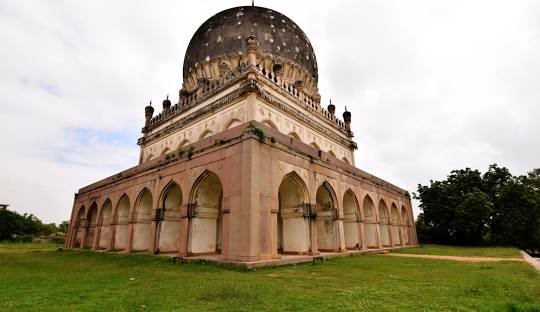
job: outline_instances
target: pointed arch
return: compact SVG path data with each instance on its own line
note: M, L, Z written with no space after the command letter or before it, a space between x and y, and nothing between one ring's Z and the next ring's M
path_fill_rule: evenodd
M113 221L112 201L107 197L102 206L99 219L99 226L100 230L98 245L98 249L108 249L112 234L112 227L111 225Z
M74 235L74 246L72 247L78 248L82 247L83 243L84 221L85 221L86 209L84 205L82 205L78 210L73 231Z
M278 201L279 205L276 223L277 225L275 244L278 253L291 254L300 254L307 253L310 248L309 236L310 230L308 219L304 218L306 205L309 201L309 196L307 187L304 181L294 170L284 175L278 188Z
M197 179L194 184L190 193L190 202L191 210L189 214L192 216L189 225L188 250L188 254L204 254L221 253L222 218L221 214L223 191L222 184L217 174L206 169Z
M213 135L213 131L209 129L205 129L199 136L199 140L205 139L206 138L212 135Z
M225 130L230 129L239 125L242 123L240 119L232 117L227 123L226 123L224 128L222 129Z
M151 224L153 205L153 197L151 192L148 188L144 187L139 193L135 202L132 219L133 220L132 249L134 251L146 251L150 249L151 241L150 242L151 234Z
M409 219L407 211L404 205L402 205L401 210L401 225L403 240L403 244L406 245L411 245L410 236L411 238L410 227L410 219Z
M190 142L188 139L183 139L179 144L178 143L177 150L182 148L187 145L191 143Z
M157 229L157 248L156 252L163 253L173 253L179 251L179 242L181 230L180 228L181 218L181 208L183 200L183 195L180 186L172 179L163 189L161 193L158 206L160 210Z
M311 146L316 149L319 150L321 150L320 146L315 142L311 142L313 143L310 143L310 147Z
M316 210L317 216L316 220L317 228L317 243L319 251L336 251L338 248L336 223L337 207L337 200L335 192L330 184L326 180L317 188L316 201Z
M128 241L128 227L130 207L130 200L127 194L125 192L120 198L116 206L114 220L115 224L115 235L113 249L116 250L126 250Z
M390 224L388 208L385 201L382 199L380 199L378 213L379 211L379 230L381 241L382 246L385 247L389 247L391 246L390 237L390 231L391 229L389 224Z
M343 221L344 231L345 247L348 249L357 249L361 247L359 220L360 213L359 212L359 205L356 196L353 191L349 188L344 194L343 199Z
M97 213L97 204L94 200L90 206L87 213L86 220L86 236L84 240L84 247L87 248L92 248L93 246L95 237L98 218Z
M378 225L376 220L376 216L375 205L373 200L369 194L366 194L363 200L362 207L364 230L365 242L368 248L378 248L379 242L379 237L377 233L377 229Z
M154 157L154 155L153 154L149 154L146 158L146 161L149 161L153 159Z
M330 151L329 149L328 154L335 158L337 158L336 154L331 150Z
M394 201L392 202L390 210L390 215L391 229L393 245L402 245L401 239L400 230L399 214L397 206Z
M166 147L161 151L160 156L163 156L171 152L170 148L168 147Z
M294 132L291 132L287 135L293 139L295 139L301 141L302 141L300 137L297 133L293 131Z
M273 121L269 119L266 119L261 122L262 124L271 128L275 130L276 130L280 131L279 130L277 126Z
M349 160L345 157L343 157L342 160L344 162L349 165L350 165L350 164Z

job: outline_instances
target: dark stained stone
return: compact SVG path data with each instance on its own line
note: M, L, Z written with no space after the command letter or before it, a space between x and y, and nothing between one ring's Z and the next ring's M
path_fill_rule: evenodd
M298 25L281 13L266 8L254 6L243 6L225 10L216 14L202 24L191 39L185 55L183 70L184 79L188 74L190 68L195 68L195 64L199 64L206 59L235 52L239 54L244 54L246 49L246 39L252 32L259 41L259 50L264 53L271 53L273 56L291 60L302 66L317 80L318 70L315 54L308 38Z

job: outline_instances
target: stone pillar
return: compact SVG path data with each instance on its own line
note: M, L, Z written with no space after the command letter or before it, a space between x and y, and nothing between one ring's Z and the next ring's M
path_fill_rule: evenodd
M242 238L240 244L240 260L245 261L254 261L263 258L271 258L271 255L264 255L260 254L259 246L262 209L260 202L260 194L261 178L258 173L260 169L260 153L261 143L255 139L249 139L242 142L242 178L240 182L242 190L241 194L240 211L240 218L243 225L240 230Z
M133 240L133 230L135 221L133 219L133 211L130 211L130 214L128 223L128 227L127 231L128 233L128 237L125 251L127 252L131 252L133 250L132 246Z
M150 236L149 251L152 253L159 253L159 247L160 215L162 210L163 212L163 208L153 208L152 211L151 225L150 232Z
M317 230L317 221L316 217L314 217L313 218L316 205L317 204L310 203L311 216L309 217L310 235L310 245L309 254L313 255L317 255L321 253L318 251Z
M361 245L359 249L363 250L367 250L367 243L365 237L365 233L364 222L359 222L359 232L360 238L359 236L359 241ZM360 221L362 221L361 219Z
M179 257L184 257L188 256L188 244L189 222L189 212L191 205L190 203L186 203L181 206L181 221L179 237L178 254Z
M117 221L114 216L114 214L116 214L115 210L113 210L113 222L111 222L111 236L109 241L108 244L107 250L110 251L114 251L115 247L114 244L116 235Z

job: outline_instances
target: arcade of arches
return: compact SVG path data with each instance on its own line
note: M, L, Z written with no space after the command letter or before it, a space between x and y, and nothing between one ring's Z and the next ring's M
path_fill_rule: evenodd
M187 189L183 190L181 184L186 184L171 179L162 189L145 186L136 193L122 193L116 200L114 195L92 200L88 207L82 205L78 208L68 243L69 247L114 251L164 253L185 256L220 255L224 249L234 247L229 239L231 235L231 208L224 209L223 185L219 175L206 169ZM304 179L294 171L283 176L278 187L274 191L277 207L270 207L270 221L276 224L275 229L269 228L274 258L289 254L306 255L324 252L346 252L350 250L362 250L388 248L413 245L415 234L410 207L402 203L400 209L395 201L370 192L348 188L340 194L327 180L320 183L312 194Z

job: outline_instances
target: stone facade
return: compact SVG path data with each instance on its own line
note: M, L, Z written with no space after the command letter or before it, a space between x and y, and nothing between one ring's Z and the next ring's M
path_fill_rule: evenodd
M341 121L335 114L335 106L330 104L327 110L321 106L317 86L316 60L313 54L309 64L292 59L290 50L281 54L270 45L259 44L259 39L252 32L241 35L243 52L212 49L207 53L219 51L219 55L208 55L202 63L189 64L201 45L190 43L184 65L184 81L178 104L172 105L168 98L163 103L163 111L155 117L152 105L145 108L146 122L138 143L141 148L139 165L80 189L75 196L67 247L114 251L162 253L185 257L211 257L218 260L235 262L278 261L292 255L316 255L320 253L342 253L417 245L410 198L406 191L355 167L354 152L356 147L351 130L351 113L345 112ZM214 18L222 16L259 26L279 13L259 7L242 7L225 10L203 24L191 41L204 40L200 32L210 24L221 32L210 37L221 37L236 23L220 24ZM300 29L291 20L282 18L288 29ZM265 31L272 32L276 29L267 25L257 30L266 38ZM306 55L313 52L306 37L303 41ZM294 34L286 38L294 44ZM227 46L238 46L237 41Z

